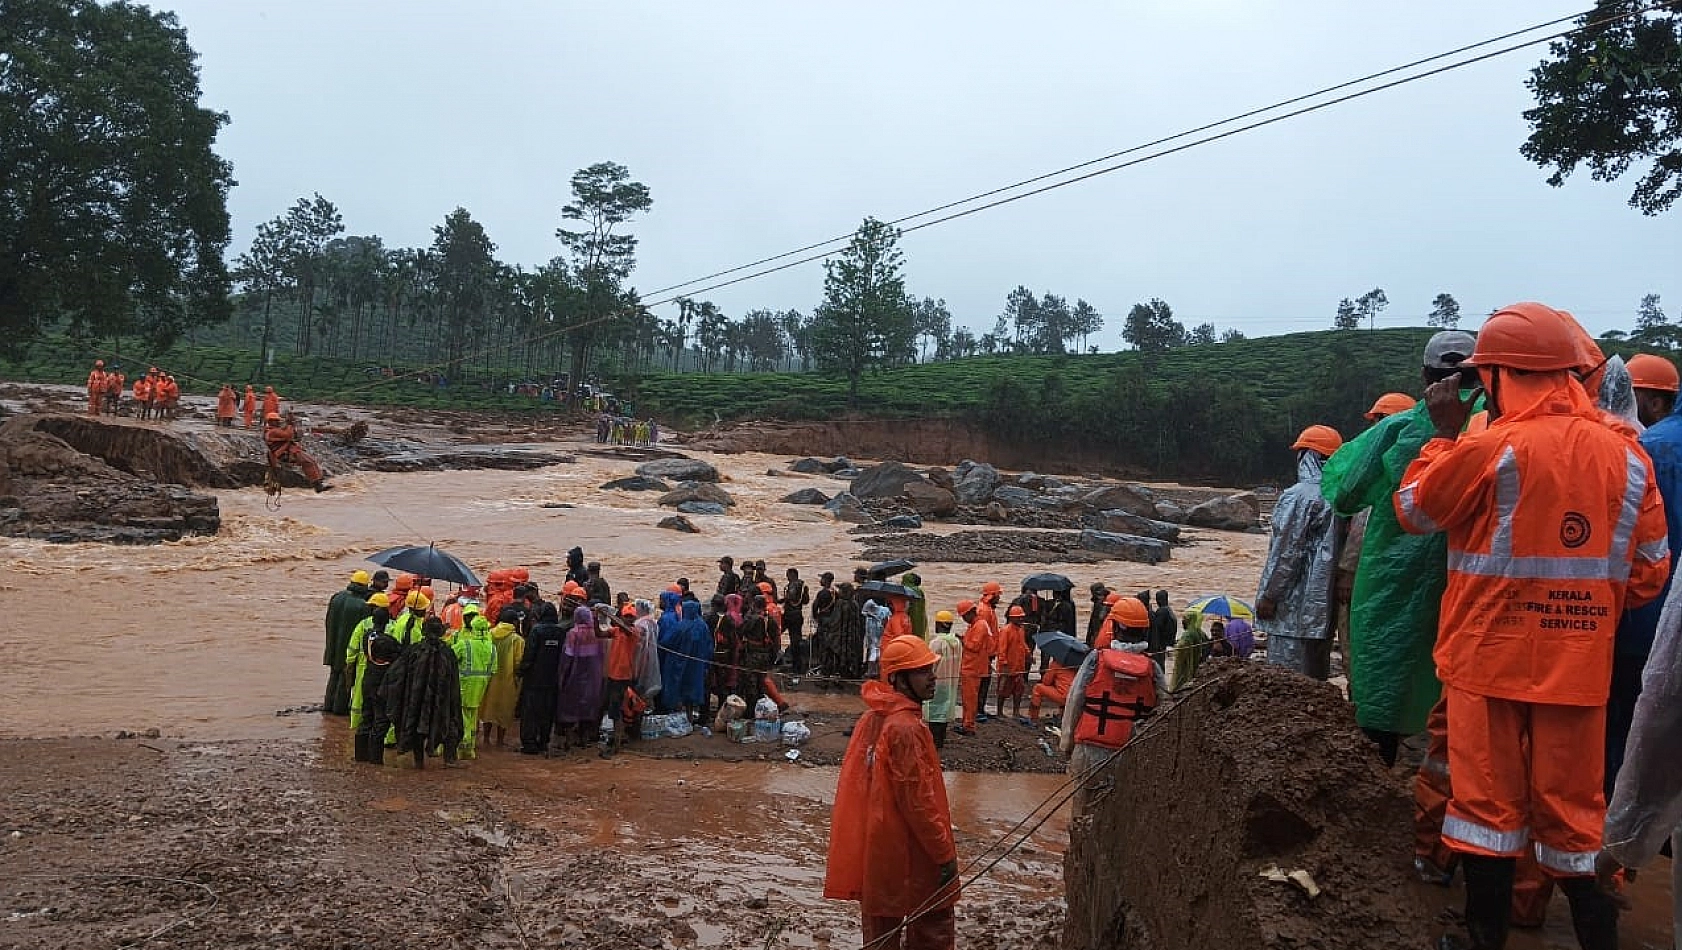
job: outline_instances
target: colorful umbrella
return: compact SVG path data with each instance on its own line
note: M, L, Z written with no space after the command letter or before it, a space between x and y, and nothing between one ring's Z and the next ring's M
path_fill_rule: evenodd
M1224 594L1206 596L1192 602L1187 608L1187 612L1196 612L1206 616L1218 616L1230 619L1243 619L1252 621L1256 618L1252 606L1248 603Z

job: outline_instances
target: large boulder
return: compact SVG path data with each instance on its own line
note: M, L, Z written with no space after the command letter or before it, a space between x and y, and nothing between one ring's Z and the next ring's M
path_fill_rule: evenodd
M945 469L937 466L927 470L926 476L930 482L949 491L954 490L955 484L952 474Z
M853 479L849 486L849 493L861 499L884 499L899 496L907 485L915 483L927 483L923 476L897 461L890 460L867 469Z
M1093 529L1084 529L1080 535L1080 548L1118 559L1153 564L1168 560L1170 556L1170 546L1165 541L1134 535L1117 533Z
M823 461L810 457L806 457L793 462L788 466L790 471L805 474L825 474L830 470Z
M1178 542L1181 529L1178 525L1136 515L1117 509L1098 513L1094 520L1094 526L1102 531L1143 536L1171 543Z
M794 492L782 497L780 501L787 504L816 505L826 504L830 501L830 497L820 490L815 488L806 488Z
M684 504L697 502L719 505L721 508L735 506L735 501L726 491L717 485L705 482L690 481L679 484L676 488L660 497L658 503L663 506L675 506L681 509Z
M836 520L859 524L872 524L875 519L864 507L858 498L850 493L844 492L831 499L824 507Z
M640 465L635 469L636 474L650 477L680 481L718 482L720 478L718 471L710 464L702 460L684 457L651 460Z
M1156 520L1176 524L1184 524L1186 520L1186 512L1184 508L1175 502L1167 500L1157 501L1154 507L1155 512L1154 516Z
M1015 478L1015 483L1020 486L1032 490L1038 490L1044 487L1045 477L1036 473L1030 471L1021 473Z
M1033 492L1017 486L1009 485L1001 485L992 491L992 500L997 502L1008 508L1021 508L1034 506L1040 497Z
M677 505L677 510L686 514L722 515L726 513L726 507L722 504L716 502L692 500L683 502Z
M1213 499L1195 506L1186 512L1186 521L1193 526L1234 531L1245 531L1257 525L1258 519L1257 509L1237 494Z
M1001 477L996 468L987 463L964 460L956 468L953 474L954 486L953 491L959 503L965 505L983 505L992 499L994 491L1001 484Z
M681 515L673 515L662 519L656 527L687 533L699 533L699 529L688 518Z
M613 480L598 487L603 490L640 491L655 491L666 492L671 491L671 486L661 479L640 475L636 475Z
M882 522L883 527L899 529L912 529L921 528L923 524L922 519L914 514L894 515Z
M957 512L957 503L954 494L946 489L928 482L912 482L905 485L902 493L920 515L947 516Z
M1141 486L1129 484L1117 484L1096 489L1083 496L1082 503L1087 507L1101 511L1120 510L1144 517L1155 517L1155 499L1149 491Z

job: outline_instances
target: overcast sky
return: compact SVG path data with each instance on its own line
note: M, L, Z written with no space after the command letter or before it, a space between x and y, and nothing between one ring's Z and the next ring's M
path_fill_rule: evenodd
M217 145L240 181L230 198L237 254L257 224L317 190L340 206L349 234L379 234L389 246L427 245L444 214L461 205L485 225L503 261L534 266L560 253L554 234L574 170L605 159L621 163L652 190L653 208L632 227L641 241L634 284L647 291L852 231L865 215L894 218L1375 71L1579 10L1587 0L1420 0L1402 5L1342 0L1136 0L1129 2L752 3L404 2L161 0L176 11L200 55L205 103L232 116ZM1473 327L1496 304L1534 298L1575 311L1594 331L1629 327L1642 294L1660 292L1670 313L1682 316L1682 208L1654 220L1626 207L1631 181L1599 185L1580 173L1558 190L1519 155L1530 97L1522 82L1543 51L1535 47L905 236L902 244L912 293L946 298L957 322L986 331L1015 285L1090 300L1108 319L1102 347L1118 349L1120 320L1133 303L1160 295L1188 326L1205 320L1256 335L1329 327L1338 299L1382 286L1392 303L1381 325L1421 325L1435 293L1454 293ZM758 307L810 309L821 299L822 267L813 264L706 294L733 317Z

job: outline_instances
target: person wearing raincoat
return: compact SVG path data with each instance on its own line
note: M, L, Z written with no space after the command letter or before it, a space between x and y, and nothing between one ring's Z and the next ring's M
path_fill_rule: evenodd
M388 598L384 592L372 594L365 603L366 616L353 629L350 637L347 641L343 660L346 678L352 681L349 729L355 734L364 717L363 685L367 672L366 665L368 641L374 634L384 632L391 619L388 609Z
M520 687L517 671L520 667L524 656L525 640L515 629L520 613L510 606L505 606L497 617L497 623L489 628L488 636L495 652L494 665L479 707L479 715L484 728L483 738L499 748L504 745L508 731L514 727L516 709Z
M425 757L434 750L441 750L445 766L456 766L458 749L463 737L460 680L457 658L442 638L445 630L440 618L429 617L422 623L422 639L401 653L387 670L380 693L396 734L396 746L399 753L412 753L416 769L423 769Z
M1443 534L1413 535L1402 530L1391 502L1406 470L1432 436L1435 428L1425 404L1418 403L1378 419L1370 429L1348 441L1326 462L1321 481L1321 493L1338 515L1353 517L1367 512L1351 598L1349 625L1350 654L1346 659L1349 688L1358 724L1377 745L1386 766L1394 764L1402 737L1422 732L1441 691L1431 654L1437 637L1439 602L1447 581L1447 540ZM1458 372L1460 363L1472 354L1476 339L1462 331L1442 331L1431 337L1423 353L1422 378L1427 386Z
M914 592L907 607L913 633L927 642L930 632L925 598L923 594L921 576L915 573L906 573L900 579L901 584Z
M931 699L924 704L924 715L935 741L936 748L943 748L948 726L952 719L958 701L960 672L962 665L963 653L962 642L952 630L955 618L951 611L936 612L934 632L928 644L938 659L935 690Z
M491 636L491 624L481 616L479 604L469 602L463 609L463 627L453 638L451 645L458 664L463 729L459 748L461 759L476 759L478 729L482 705L497 667L497 648Z
M1059 749L1069 761L1067 772L1079 780L1071 811L1077 818L1087 810L1091 793L1105 783L1097 776L1109 759L1130 740L1137 720L1149 714L1168 692L1162 666L1148 655L1150 616L1144 605L1135 598L1123 598L1112 611L1114 638L1087 653L1069 687L1060 730Z
M885 643L880 660L881 678L866 681L860 691L867 708L854 726L843 760L833 806L823 894L826 899L860 902L863 946L921 950L952 950L956 947L955 906L959 896L958 865L950 812L938 751L922 717L923 704L934 697L939 657L918 637L909 634Z
M351 573L347 587L335 593L330 600L325 617L325 645L323 663L329 670L322 709L324 713L332 715L348 715L352 703L350 679L346 675L346 657L351 636L357 626L368 617L368 599L372 593L369 587L370 578L366 571L358 570Z
M996 637L991 627L981 618L976 603L964 599L956 605L956 612L966 623L961 656L960 686L963 709L962 722L954 729L961 736L972 736L979 718L983 700L981 688L985 678L991 674L992 661L996 651Z
M1172 677L1168 682L1168 691L1176 692L1190 684L1202 662L1212 650L1209 635L1202 630L1202 612L1193 610L1184 614L1184 630L1175 642L1172 651Z
M1270 545L1258 588L1255 614L1268 631L1267 657L1270 662L1322 681L1329 677L1335 571L1342 524L1320 493L1323 464L1342 446L1341 436L1329 426L1315 425L1303 430L1291 447L1297 454L1298 482L1281 493L1272 515Z

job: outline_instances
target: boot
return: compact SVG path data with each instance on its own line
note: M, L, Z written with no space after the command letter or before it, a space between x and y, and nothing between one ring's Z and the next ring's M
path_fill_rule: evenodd
M1465 921L1473 950L1503 950L1509 930L1509 917L1517 859L1466 854L1462 858L1466 889Z
M1558 883L1569 899L1573 926L1581 950L1618 950L1618 908L1613 898L1600 890L1592 877L1561 878Z
M367 762L377 766L383 766L385 747L379 735L369 734L367 738Z
M354 735L354 760L358 762L365 762L369 761L368 739L370 738L367 734L359 732Z

